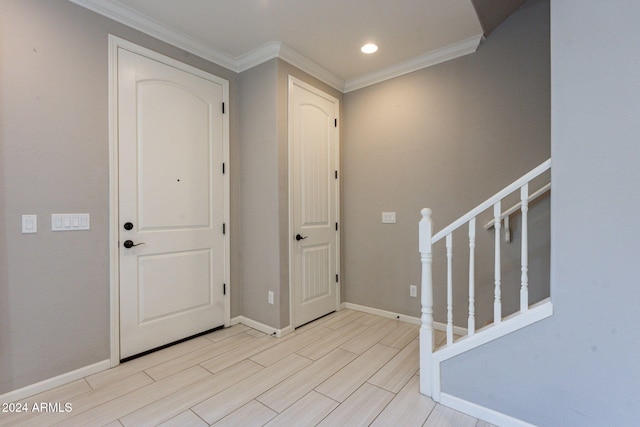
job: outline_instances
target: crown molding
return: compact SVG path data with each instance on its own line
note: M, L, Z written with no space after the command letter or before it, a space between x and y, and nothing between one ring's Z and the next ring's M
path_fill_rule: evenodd
M238 72L237 60L232 56L211 47L179 32L170 27L153 20L142 14L121 4L112 1L96 0L69 0L69 1L94 12L172 45L235 72Z
M279 55L280 59L285 61L341 92L344 92L345 81L333 73L316 62L301 54L292 48L283 43Z
M412 72L476 52L477 49L483 37L482 33L470 38L415 57L383 69L352 79L346 81L343 92L345 93L359 89Z
M279 58L343 93L352 91L453 59L475 52L482 39L482 34L470 38L410 59L386 68L345 81L321 65L281 42L273 41L238 58L215 49L173 29L115 1L95 0L68 0L73 3L179 48L237 73L245 71L269 60Z

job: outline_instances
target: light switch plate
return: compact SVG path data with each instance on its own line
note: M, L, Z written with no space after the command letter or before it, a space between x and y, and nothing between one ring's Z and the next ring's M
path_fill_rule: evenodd
M79 213L75 214L51 214L51 231L69 231L90 230L90 214L86 213Z
M382 212L382 223L396 223L396 212Z
M22 215L22 233L24 234L37 233L37 215Z

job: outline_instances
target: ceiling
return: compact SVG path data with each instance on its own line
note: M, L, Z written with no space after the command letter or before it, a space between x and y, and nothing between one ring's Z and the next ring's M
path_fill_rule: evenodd
M241 72L269 59L280 57L338 89L346 92L475 51L483 35L483 29L471 0L70 0L75 3L109 17L232 70ZM362 54L359 47L368 42L379 44L379 51L371 55Z

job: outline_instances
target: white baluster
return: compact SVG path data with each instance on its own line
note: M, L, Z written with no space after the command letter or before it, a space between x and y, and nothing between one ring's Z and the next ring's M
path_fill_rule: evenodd
M501 275L500 249L500 245L501 239L500 240L501 222L501 203L499 200L494 206L494 215L495 247L495 264L494 268L495 270L494 275L495 279L494 300L494 324L497 324L501 322Z
M422 309L420 335L420 389L421 393L431 397L433 393L432 355L433 351L433 298L432 275L432 229L431 210L426 208L421 211L422 218L419 224L419 249L421 256L422 271L421 286L421 299Z
M475 251L476 229L476 218L474 217L469 222L469 304L468 331L468 335L474 335L475 331L475 265Z
M453 342L453 323L452 280L452 234L448 234L446 237L446 245L447 267L447 325L446 329L447 339L447 345L451 345Z
M524 312L528 310L528 196L528 183L521 186L521 217L522 221L521 252L521 279L520 302L520 311Z

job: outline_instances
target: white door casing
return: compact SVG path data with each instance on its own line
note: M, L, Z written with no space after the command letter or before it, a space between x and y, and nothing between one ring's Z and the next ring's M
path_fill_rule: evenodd
M297 327L338 309L339 302L339 181L338 176L339 154L339 135L337 119L339 115L339 101L331 96L291 76L289 81L289 185L290 223L290 284L292 327Z
M111 80L112 120L114 113L117 124L112 127L112 178L112 203L117 203L117 210L112 209L112 246L115 238L116 267L111 269L117 283L115 293L112 280L112 304L112 334L119 334L119 343L112 337L112 346L119 346L118 358L122 359L222 325L229 324L228 233L223 233L223 228L228 229L228 119L221 109L228 96L227 81L114 37L111 43ZM127 248L123 246L127 240L140 245ZM113 319L115 307L119 316L117 322ZM133 227L128 230L123 226L130 222ZM112 347L112 363L115 355Z

